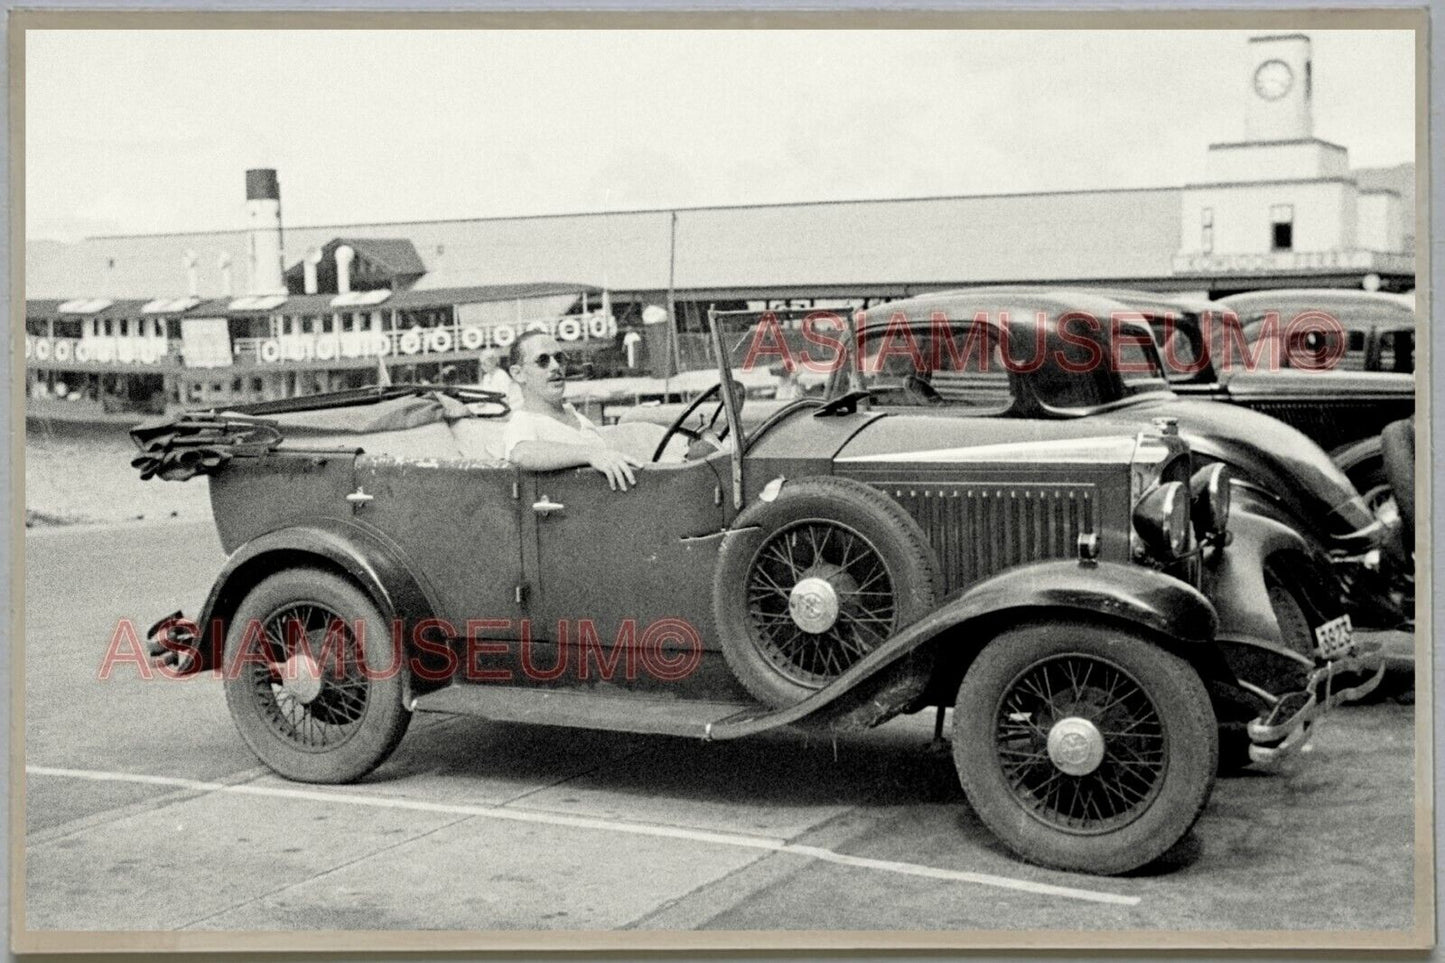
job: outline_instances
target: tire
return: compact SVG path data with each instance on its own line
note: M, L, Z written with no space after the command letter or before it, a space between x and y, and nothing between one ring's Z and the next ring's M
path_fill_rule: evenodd
M1314 636L1307 613L1294 591L1289 588L1273 573L1267 573L1265 581L1268 599L1278 625L1283 645L1291 651L1310 659L1315 657L1315 645ZM1284 691L1291 691L1298 686L1294 686Z
M406 666L400 653L392 653L388 623L366 595L352 583L332 573L314 568L294 568L272 575L253 588L240 604L228 630L225 651L225 689L229 711L243 740L263 763L287 779L315 783L345 783L360 779L387 759L403 737L412 715L404 704ZM313 662L320 663L319 678L297 655L301 624ZM335 627L331 653L327 649L327 628L339 617L348 627ZM351 626L363 625L361 648ZM315 693L303 692L309 683Z
M1415 451L1413 418L1389 424L1383 431L1381 437L1383 463L1381 473L1384 483L1390 485L1406 534L1406 552L1413 552L1414 545L1415 497Z
M1216 771L1219 776L1236 776L1254 763L1248 752L1251 744L1245 723L1221 723L1219 730L1219 760Z
M1349 478L1372 514L1377 514L1381 508L1396 497L1393 487L1386 473L1383 462L1379 460L1372 460L1349 473Z
M895 502L866 484L842 478L813 478L785 484L774 501L755 501L736 518L734 530L757 528L758 538L729 538L721 551L714 584L713 610L725 659L735 677L754 698L775 709L792 705L831 682L900 629L931 611L942 592L933 554L919 525Z
M1012 850L1027 861L1060 869L1100 874L1121 874L1152 862L1178 842L1197 820L1211 793L1219 759L1219 728L1206 690L1196 671L1185 661L1127 629L1089 623L1031 623L1001 633L980 652L961 682L955 709L954 758L965 794L981 820ZM1052 735L1060 743L1051 751L1046 740ZM1083 767L1078 773L1064 770L1064 764ZM1100 733L1129 732L1127 739Z

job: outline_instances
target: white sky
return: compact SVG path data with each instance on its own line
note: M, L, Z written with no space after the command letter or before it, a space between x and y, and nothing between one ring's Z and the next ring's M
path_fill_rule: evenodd
M26 45L26 236L70 239L97 234L237 229L244 226L244 169L270 165L280 171L284 221L295 226L669 207L1182 184L1201 175L1207 143L1241 138L1248 85L1244 32L1064 31L691 31L31 31ZM1316 135L1348 146L1353 167L1394 165L1414 158L1414 39L1411 33L1312 31Z

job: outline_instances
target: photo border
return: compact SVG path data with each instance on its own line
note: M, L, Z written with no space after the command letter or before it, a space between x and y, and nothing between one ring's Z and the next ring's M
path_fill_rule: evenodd
M1433 614L1428 603L1419 607L1416 632L1415 789L1415 927L1409 930L1131 931L1016 930L996 931L174 931L61 931L25 929L24 710L24 364L16 342L23 325L11 325L12 446L11 579L10 884L12 945L17 952L246 951L688 951L915 951L1019 949L1236 950L1418 950L1433 946L1435 921L1433 734ZM1261 29L1398 29L1416 32L1416 288L1419 317L1430 318L1431 270L1429 20L1426 8L1380 8L1180 10L846 10L832 13L787 10L469 11L338 11L18 10L11 13L7 46L10 66L9 131L11 318L24 318L24 37L38 29L914 29ZM1425 496L1417 530L1417 598L1431 599L1433 548L1422 535L1433 531L1429 459L1417 461L1417 483ZM1417 437L1431 451L1434 339L1427 320L1428 348L1417 351Z

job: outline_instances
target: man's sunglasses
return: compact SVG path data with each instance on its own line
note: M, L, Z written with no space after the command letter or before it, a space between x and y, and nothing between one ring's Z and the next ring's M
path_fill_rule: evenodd
M571 355L566 352L560 351L553 353L544 352L539 354L531 361L538 366L544 369L550 366L551 362L555 360L560 368L566 368L572 360Z

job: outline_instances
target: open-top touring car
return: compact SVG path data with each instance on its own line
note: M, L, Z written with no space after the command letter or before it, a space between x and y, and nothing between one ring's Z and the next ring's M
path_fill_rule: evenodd
M157 659L177 672L220 671L238 732L264 763L291 779L334 783L361 778L393 753L415 711L466 713L497 719L727 740L787 725L856 730L926 707L953 708L952 754L964 792L984 823L1022 857L1052 866L1105 874L1151 862L1181 839L1209 800L1224 731L1240 737L1257 760L1295 750L1320 712L1372 686L1346 620L1317 611L1306 593L1270 587L1269 571L1296 575L1314 562L1284 528L1231 509L1226 468L1192 465L1189 447L1169 421L1132 434L1078 430L1043 439L918 415L863 410L868 391L797 401L746 429L720 322L710 332L720 379L662 433L631 491L613 491L592 469L524 473L499 458L505 406L496 395L402 386L188 415L134 429L142 475L208 476L216 524L229 558L196 620L168 616L152 630ZM1293 651L1280 631L1280 604L1305 627L1309 651ZM693 414L712 405L712 429L693 427Z

